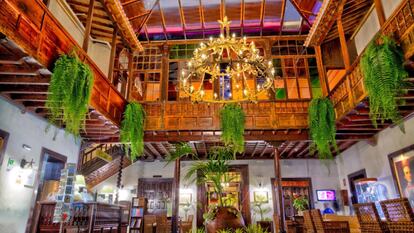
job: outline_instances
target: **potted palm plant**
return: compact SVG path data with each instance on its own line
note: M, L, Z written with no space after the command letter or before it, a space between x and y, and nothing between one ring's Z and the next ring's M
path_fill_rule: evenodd
M185 180L191 183L195 182L200 185L210 184L213 189L213 193L217 196L217 204L208 206L208 211L203 216L205 223L207 233L213 233L228 229L236 229L245 227L245 224L240 212L233 204L234 204L230 197L224 197L224 186L232 181L233 177L228 175L229 169L229 161L235 158L231 147L216 147L210 150L207 161L197 161L192 164L187 171L184 177ZM191 149L186 144L182 144L177 147L176 152L171 154L168 160L170 161L192 153Z
M298 211L298 215L301 216L303 216L303 211L307 209L308 209L309 203L308 199L306 197L300 196L293 200L293 207Z

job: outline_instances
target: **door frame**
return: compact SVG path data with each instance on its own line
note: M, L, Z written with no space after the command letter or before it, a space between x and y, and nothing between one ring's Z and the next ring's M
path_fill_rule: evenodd
M37 228L37 222L38 214L40 214L37 203L40 196L41 190L42 184L43 186L43 181L40 180L44 161L46 154L53 158L62 161L66 166L67 160L67 156L61 154L57 152L51 150L44 147L42 147L40 157L39 165L37 171L35 183L33 190L32 199L30 208L29 213L29 217L27 221L26 232L36 232Z
M351 194L350 198L351 200L350 204L352 204L350 205L357 204L352 202L352 198L357 198L352 196L354 196L352 192L352 185L353 185L351 181L351 179L357 176L363 175L366 179L367 177L366 169L364 168L365 169L361 169L349 174L348 174L347 178L348 176L348 181L349 193Z
M9 135L9 133L5 131L0 129L0 137L2 137L4 141L3 144L2 148L0 148L0 168L2 165L5 154L8 141L10 133Z
M229 165L229 172L240 172L242 180L241 186L241 190L242 199L240 200L242 205L242 209L241 213L247 225L251 223L250 199L249 184L249 170L247 164L240 165ZM197 203L201 203L201 207L197 208L197 226L203 226L203 218L204 208L207 204L206 188L205 185L197 185Z

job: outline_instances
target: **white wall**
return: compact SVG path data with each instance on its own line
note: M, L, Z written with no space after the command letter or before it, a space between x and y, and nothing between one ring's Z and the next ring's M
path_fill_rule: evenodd
M26 225L29 214L30 207L34 200L34 189L25 187L21 184L16 183L17 177L22 171L18 165L23 158L29 161L34 160L34 166L37 171L41 154L42 147L46 148L66 156L68 163L77 163L79 150L79 143L75 143L74 138L70 135L65 136L63 130L59 130L55 140L52 140L55 128L53 126L46 134L45 129L48 124L46 121L29 113L22 113L19 108L11 104L0 96L0 129L9 133L9 137L2 165L0 168L0 233L21 233L25 232ZM16 160L17 165L9 171L6 171L7 163L9 158ZM25 143L32 148L31 151L24 150L21 146Z
M374 9L358 32L355 37L355 43L358 55L359 54L360 54L373 37L379 30L380 26L376 10ZM391 16L391 14L395 11L396 7L400 5L401 0L381 0L382 2L385 15L386 19Z
M386 186L389 194L389 198L398 198L398 193L395 188L388 159L389 154L408 146L414 144L414 118L405 121L405 126L406 134L402 133L399 127L389 128L382 131L378 134L378 140L375 146L371 146L366 142L362 141L352 146L335 159L338 167L339 181L341 189L348 189L349 187L347 175L362 169L366 169L367 177L372 178L376 178ZM343 181L345 179L345 186Z
M319 160L294 159L296 160L282 160L281 167L282 177L301 177L299 178L307 177L311 178L312 182L314 200L316 209L324 207L321 203L317 203L315 189L332 189L339 190L337 167L335 161L331 161L326 164L322 164ZM273 206L271 184L271 180L274 176L274 171L273 160L238 160L230 162L233 164L247 164L249 168L249 179L250 201L253 202L253 192L259 190L268 192L269 196L269 203L265 206L272 208L272 211L263 217L272 218L273 210ZM165 167L165 162L154 161L156 162L137 162L123 170L123 181L124 189L131 190L137 187L138 178L151 178L155 175L162 175L163 178L172 178L174 173L174 163ZM197 188L195 184L189 184L183 180L186 171L193 162L189 161L185 161L181 163L181 170L180 193L191 193L193 197L193 208L188 214L195 214L196 199L197 193ZM115 175L93 188L98 191L107 186L116 187L116 181L117 175ZM130 200L132 197L128 191L129 195L122 195L124 200ZM251 218L257 220L261 217L259 216L254 217L254 213L252 209ZM180 207L180 216L184 216L184 213ZM258 187L259 179L262 183L262 187Z
M82 47L84 38L84 34L85 28L70 7L65 0L54 0L49 2L48 8L52 13L58 20L70 35L74 38L78 45ZM90 38L89 41L88 54L92 59L98 66L105 75L107 75L109 71L109 63L111 47L109 43L104 41L96 40Z

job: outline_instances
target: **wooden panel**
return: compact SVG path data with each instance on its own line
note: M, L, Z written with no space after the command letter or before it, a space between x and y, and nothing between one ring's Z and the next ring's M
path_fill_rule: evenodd
M12 40L26 52L41 63L45 67L51 69L58 56L63 53L69 53L72 49L76 50L79 56L84 62L90 66L94 74L95 81L91 99L91 106L97 110L108 119L118 125L120 124L121 115L127 102L110 83L94 62L83 51L70 35L53 16L40 0L26 0L17 2L9 0L0 1L0 31Z
M147 115L146 122L146 130L174 130L178 129L183 131L188 130L219 130L220 126L219 114L222 104L202 103L195 104L188 102L169 102L165 103L143 103ZM282 129L290 128L301 129L307 127L307 115L308 101L294 101L292 102L272 102L246 103L242 103L242 107L246 115L246 129Z

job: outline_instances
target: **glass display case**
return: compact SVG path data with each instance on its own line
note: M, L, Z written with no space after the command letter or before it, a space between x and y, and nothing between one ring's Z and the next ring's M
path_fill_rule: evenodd
M357 196L358 203L367 203L374 202L376 205L379 214L381 218L384 218L384 216L381 208L379 202L388 199L388 192L386 186L380 182L375 178L364 178L355 181L355 185Z

